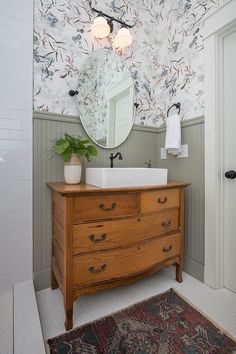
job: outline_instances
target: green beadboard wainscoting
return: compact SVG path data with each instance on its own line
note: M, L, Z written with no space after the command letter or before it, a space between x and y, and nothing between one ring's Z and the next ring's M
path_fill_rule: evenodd
M177 159L169 156L166 160L160 160L160 148L164 146L165 129L135 126L125 143L116 149L108 150L98 148L98 156L92 160L90 164L84 162L84 167L88 166L95 167L109 167L109 159L110 153L120 151L124 157L122 161L114 160L115 167L145 167L145 161L151 160L153 167L164 167L169 169L169 179L192 182L192 186L188 188L186 200L186 224L185 271L203 281L204 263L204 122L203 117L182 122L183 143L188 143L190 157L185 159ZM33 188L34 198L34 212L33 244L34 252L34 277L36 290L50 287L51 247L51 195L46 183L50 182L63 181L63 163L58 157L50 158L48 153L54 139L66 132L71 134L86 135L78 117L35 111L33 116L34 146L34 184Z
M157 149L158 153L157 158L157 167L168 168L168 178L178 181L187 181L191 183L191 186L186 189L185 224L185 270L194 277L202 281L204 280L204 246L205 240L204 236L205 222L204 224L205 216L205 182L204 178L205 174L204 169L204 119L202 117L191 120L187 120L182 123L182 144L188 144L189 150L189 157L180 159L168 154L166 161L160 159L160 148L164 146L165 138L165 129L159 129L157 137Z

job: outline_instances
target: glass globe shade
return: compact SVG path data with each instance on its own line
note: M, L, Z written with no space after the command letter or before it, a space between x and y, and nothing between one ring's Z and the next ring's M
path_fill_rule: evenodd
M102 39L107 37L110 33L110 27L107 22L107 20L103 17L100 16L95 19L93 24L91 27L91 33L97 38Z
M114 48L117 49L121 49L128 46L132 44L133 39L131 34L129 30L130 29L125 28L121 28L118 32L115 38L114 43Z

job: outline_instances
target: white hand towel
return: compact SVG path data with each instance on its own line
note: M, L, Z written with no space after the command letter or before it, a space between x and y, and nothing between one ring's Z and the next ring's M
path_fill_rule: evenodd
M178 114L174 115L166 118L166 131L165 148L167 152L174 155L178 155L181 151L181 128L180 119Z

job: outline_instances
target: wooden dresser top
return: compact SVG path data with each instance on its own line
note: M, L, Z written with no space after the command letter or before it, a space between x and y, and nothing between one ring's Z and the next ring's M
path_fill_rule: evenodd
M58 183L47 183L48 187L54 191L63 195L79 194L92 193L116 192L141 191L156 190L167 189L180 188L184 188L190 185L190 183L170 181L168 184L164 185L158 185L131 187L108 188L102 188L87 184L83 184L71 185L64 183L56 182Z

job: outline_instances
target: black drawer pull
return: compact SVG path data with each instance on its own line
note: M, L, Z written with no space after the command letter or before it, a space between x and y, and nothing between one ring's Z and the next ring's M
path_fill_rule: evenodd
M102 234L100 238L96 238L94 234L93 236L93 234L89 236L89 240L91 240L91 241L96 243L104 241L107 237L107 234L103 233L105 234Z
M170 219L166 221L164 221L160 224L164 227L169 227L172 223L171 219Z
M163 204L167 202L168 198L165 196L163 199L159 198L157 200L158 203Z
M167 253L171 251L172 249L172 245L168 245L170 246L166 246L163 248L163 252Z
M114 210L116 207L117 206L116 203L112 203L111 207L106 208L104 204L100 204L99 207L101 210L108 211Z
M106 264L103 264L99 267L101 268L96 268L93 266L90 267L89 270L90 273L99 273L105 270L107 266Z

